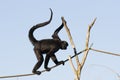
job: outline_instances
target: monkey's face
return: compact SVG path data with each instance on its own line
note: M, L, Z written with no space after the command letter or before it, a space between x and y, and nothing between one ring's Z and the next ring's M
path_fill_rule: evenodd
M66 48L67 50L68 43L65 41L61 41L61 49L65 50Z

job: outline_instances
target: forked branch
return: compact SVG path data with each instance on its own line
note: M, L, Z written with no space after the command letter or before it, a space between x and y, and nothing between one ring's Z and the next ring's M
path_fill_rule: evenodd
M82 60L82 61L80 64L78 57L78 55L76 59L77 63L77 69L75 69L75 68L70 57L69 55L69 61L72 69L75 75L75 80L80 80L80 77L81 71L85 63L88 53L90 49L89 46L90 32L90 31L94 24L96 20L96 17L93 22L88 26L88 31L86 37L86 46ZM71 44L74 49L75 47L75 45L74 44L69 30L64 19L65 18L62 18L63 22L65 22L64 25L68 34L68 35L70 38Z
M89 43L90 35L90 31L94 24L96 20L96 17L93 22L88 26L88 31L86 37L86 49L85 47L86 51L85 50L84 55L82 59L81 66L83 67L84 64L86 60L89 50Z

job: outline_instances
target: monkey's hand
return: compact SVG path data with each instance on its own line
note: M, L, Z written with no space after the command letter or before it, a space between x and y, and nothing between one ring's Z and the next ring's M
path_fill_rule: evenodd
M64 61L60 61L59 63L58 61L58 66L60 64L64 65L65 64Z

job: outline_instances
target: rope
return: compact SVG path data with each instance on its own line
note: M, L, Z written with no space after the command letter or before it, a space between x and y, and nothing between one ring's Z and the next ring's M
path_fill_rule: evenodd
M37 75L32 73L30 74L20 74L16 75L4 76L0 76L0 79L5 78L10 78L19 77L23 77L28 76ZM87 50L83 50L78 53L72 56L71 58L73 58L78 55L84 52L85 51ZM59 64L59 65L55 65L49 68L52 69L60 65L62 64ZM45 72L47 70L42 70L41 73ZM70 59L66 59L66 60L63 61L66 62Z

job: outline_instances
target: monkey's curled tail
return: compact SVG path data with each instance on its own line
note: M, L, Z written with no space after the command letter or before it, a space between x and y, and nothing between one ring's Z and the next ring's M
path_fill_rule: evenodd
M38 42L33 35L33 33L36 29L44 26L50 23L52 19L53 13L51 9L50 8L51 14L50 19L47 21L36 25L32 27L29 31L29 39L33 45L37 42Z

